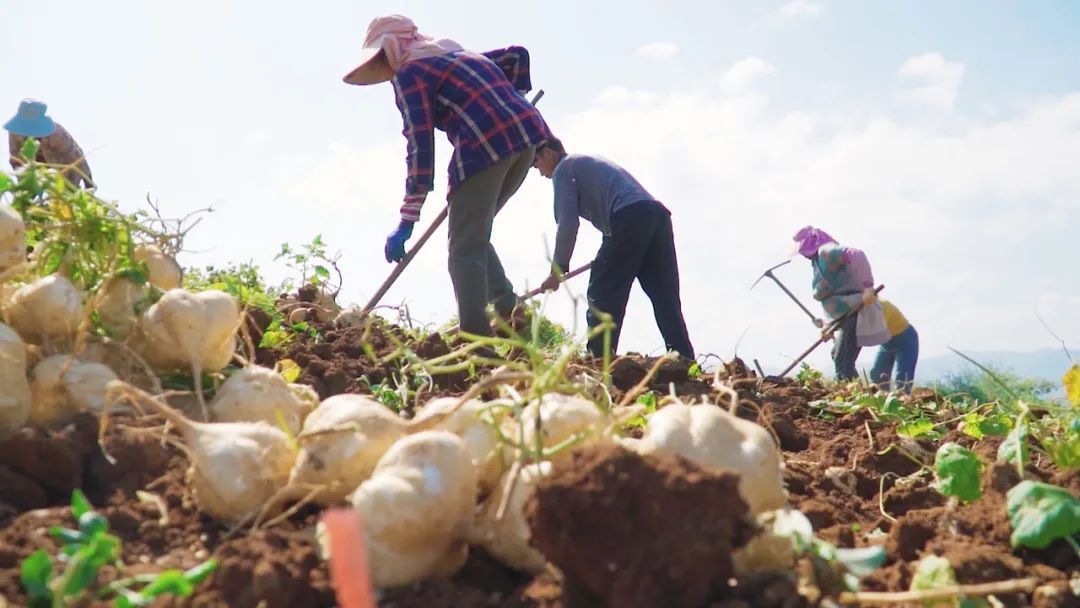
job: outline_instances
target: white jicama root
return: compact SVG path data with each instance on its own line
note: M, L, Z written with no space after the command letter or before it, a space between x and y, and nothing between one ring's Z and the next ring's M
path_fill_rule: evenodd
M178 370L190 371L196 383L197 394L204 410L204 415L208 415L202 391L202 373L218 371L228 365L236 349L240 310L236 300L230 294L215 290L192 293L182 289L171 289L143 314L133 338L133 346L155 370L160 372Z
M379 460L396 441L406 434L409 424L385 406L366 395L342 394L327 398L308 415L297 438L300 450L288 483L297 486L327 486L313 498L318 503L327 504L343 500L371 475Z
M468 548L464 538L470 525L476 493L476 474L468 450L460 438L446 431L424 431L399 440L380 460L372 476L356 490L351 501L362 521L372 582L376 587L390 587L410 584L432 576L449 576L464 563Z
M133 255L135 261L146 264L149 272L148 280L153 285L163 291L167 291L181 287L182 283L182 269L176 260L162 252L157 246L150 244L141 244L135 247Z
M25 224L21 216L10 204L0 204L0 274L20 264L26 260L27 255L26 251Z
M470 453L478 473L478 488L480 496L486 496L494 490L507 466L508 456L504 452L496 427L498 421L491 411L491 406L477 399L470 399L455 412L433 428L451 432L463 439ZM457 406L459 399L455 397L439 397L429 401L420 409L412 420L412 424L421 424L437 415L443 415Z
M732 560L736 575L741 577L755 572L768 571L788 571L794 567L796 555L791 532L778 533L777 528L778 518L792 517L792 510L787 508L762 512L755 518L760 532L745 545L732 552ZM800 513L793 516L805 519Z
M108 402L107 386L118 377L109 367L98 363L84 362L66 355L54 355L36 363L31 375L31 404L29 418L31 423L44 425L62 423L79 411L103 412Z
M641 454L658 453L677 454L705 466L732 470L740 474L739 493L747 504L752 515L781 508L787 501L783 486L781 454L772 437L765 429L754 423L737 417L714 405L704 404L691 406L680 403L674 403L650 414L643 437L638 441L623 441Z
M505 499L505 494L509 487L511 471L505 474L498 483L496 490L482 505L470 534L470 540L510 567L537 575L545 569L547 559L529 543L531 532L524 513L524 505L534 492L538 482L551 473L552 465L548 460L523 466L513 487L509 500ZM505 500L506 506L502 519L498 520L498 511Z
M137 283L129 278L116 276L109 279L102 287L102 293L97 308L102 324L115 338L122 340L128 336L136 325L137 317L135 310L136 305L146 297L144 289Z
M337 303L333 296L323 288L319 288L314 303L314 311L316 320L321 323L327 323L332 321L338 316L342 309Z
M545 449L557 446L579 434L586 434L584 442L588 442L592 436L597 436L607 422L604 412L594 403L581 397L552 393L544 394L539 402L532 401L522 410L520 423L526 448L532 450L537 446L536 423L537 411L540 416L540 431L542 435L542 444ZM509 438L517 442L519 436L515 428Z
M5 439L13 434L26 423L29 415L31 399L30 389L26 374L27 358L25 345L19 335L8 325L0 323L0 388L0 440Z
M271 497L285 485L296 454L285 432L264 422L202 423L190 420L178 411L159 400L129 385L118 381L110 384L110 389L151 407L176 427L183 439L185 451L192 462L190 472L194 498L198 507L216 519L228 523L240 522L260 511Z
M360 308L355 306L342 310L333 320L335 327L345 329L343 328L359 327L363 325L365 316Z
M326 399L306 417L301 433L296 437L300 450L289 481L290 487L302 492L321 487L310 499L321 504L329 504L343 500L371 475L380 459L393 445L405 436L437 428L456 413L454 403L430 412L421 419L408 421L402 419L388 408L368 396L356 394L339 394ZM290 488L286 494L296 494Z
M82 297L77 288L65 277L55 274L39 279L20 288L12 295L4 312L8 323L18 332L25 342L38 344L55 339L66 339L72 337L77 330L82 319Z
M307 385L290 384L278 373L271 369L252 365L244 368L232 374L217 391L209 406L211 419L221 422L247 422L264 421L277 427L279 415L292 435L299 433L305 418L318 403L318 395Z

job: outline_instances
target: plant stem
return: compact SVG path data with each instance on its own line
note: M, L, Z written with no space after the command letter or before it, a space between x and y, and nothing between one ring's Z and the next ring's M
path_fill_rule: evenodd
M894 604L963 597L976 597L1002 593L1031 592L1038 584L1040 580L1033 578L1029 578L968 585L956 585L937 589L897 592L844 592L839 595L839 601L843 604Z
M1065 537L1065 539L1072 547L1080 558L1080 543L1074 537L1070 535Z

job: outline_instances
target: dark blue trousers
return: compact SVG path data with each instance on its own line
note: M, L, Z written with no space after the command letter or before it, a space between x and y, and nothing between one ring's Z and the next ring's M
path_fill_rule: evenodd
M611 314L616 325L611 335L611 351L616 352L629 295L635 278L652 303L655 318L667 348L687 358L695 358L681 309L679 276L670 213L664 206L656 202L638 202L620 210L611 217L611 234L604 237L600 248L593 262L587 295L590 308L586 316L590 329L600 323L593 309ZM588 341L588 349L595 356L603 356L603 333Z
M871 380L884 389L888 391L894 366L896 370L895 385L897 390L910 394L912 388L919 351L919 338L914 326L909 325L907 329L892 338L881 346L877 354L875 362L871 371Z

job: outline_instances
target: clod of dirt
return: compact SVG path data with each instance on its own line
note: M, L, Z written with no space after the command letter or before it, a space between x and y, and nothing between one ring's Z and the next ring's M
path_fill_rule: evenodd
M736 473L708 471L681 457L654 455L644 457L615 445L597 445L576 451L555 466L551 475L541 482L525 507L534 545L565 574L566 608L581 605L629 608L660 606L697 608L722 593L734 571L730 554L753 536L753 527L748 520L748 509L737 493L738 477Z
M610 371L612 384L620 391L628 391L644 379L648 372L640 359L626 356L617 359L612 363Z
M0 443L0 462L9 472L18 476L20 483L10 486L15 489L9 497L8 486L3 484L4 492L3 501L23 510L54 504L65 504L70 501L71 491L82 486L85 459L96 447L97 419L89 413L78 414L67 426L56 429L40 427L25 427L13 436ZM45 504L41 504L41 496L45 495Z
M934 523L923 519L905 518L890 530L887 548L887 554L896 555L906 561L917 561L928 541L936 535Z
M325 569L321 568L314 541L296 533L290 534L270 529L225 542L215 554L220 565L204 587L210 590L195 595L194 605L263 606L267 608L286 608L296 606L335 606L334 594Z
M810 439L808 434L797 427L789 413L778 411L774 405L769 404L762 407L761 418L763 426L771 428L776 435L782 450L794 452L804 451L810 447Z

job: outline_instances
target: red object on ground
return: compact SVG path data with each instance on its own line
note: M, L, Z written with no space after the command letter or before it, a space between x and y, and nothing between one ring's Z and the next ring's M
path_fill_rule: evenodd
M354 509L337 508L325 511L320 518L328 534L330 558L329 568L338 603L341 608L377 608L370 581L365 548L359 515Z

